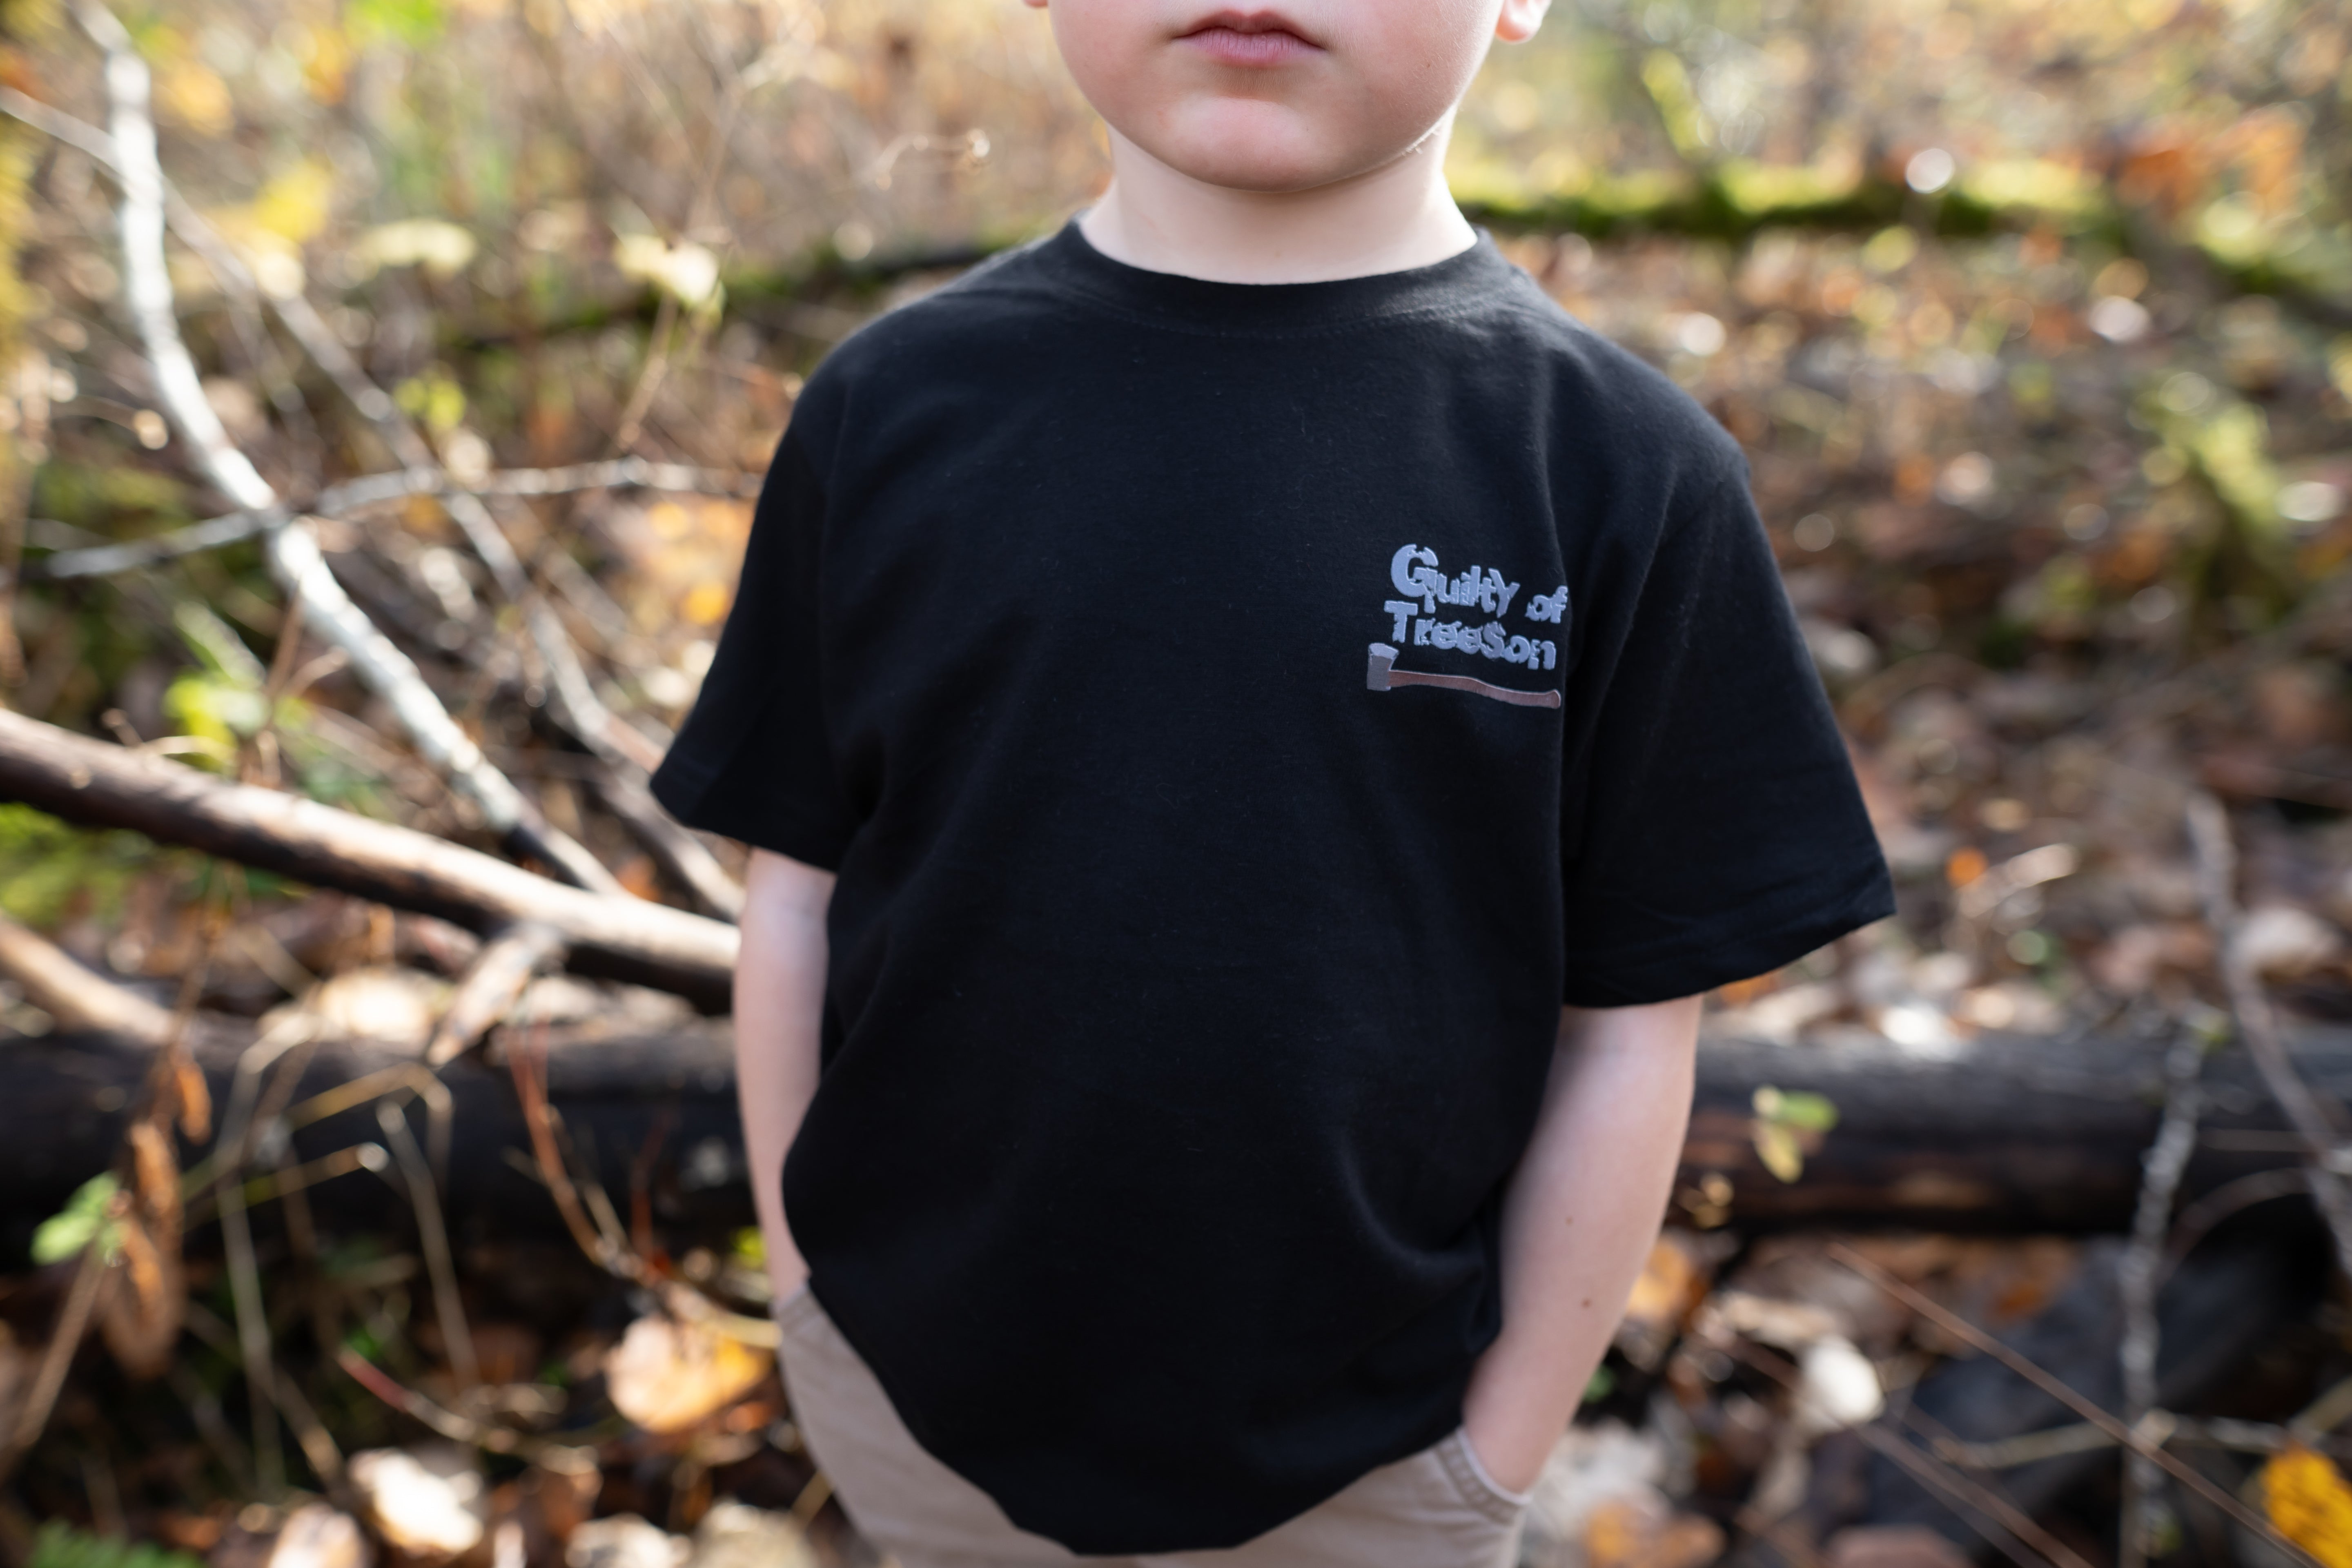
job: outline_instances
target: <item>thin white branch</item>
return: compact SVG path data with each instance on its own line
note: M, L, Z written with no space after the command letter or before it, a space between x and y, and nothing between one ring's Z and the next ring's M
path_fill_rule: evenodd
M461 483L437 466L372 475L326 487L299 509L304 512L337 519L414 496L549 496L600 489L632 489L751 499L758 493L760 475L629 458L558 468L505 470ZM242 510L225 514L143 540L58 552L29 566L27 574L57 579L110 575L253 538L273 525L277 513Z
M2188 824L2198 863L2201 898L2220 953L2220 964L2240 1035L2266 1085L2309 1152L2307 1178L2313 1200L2331 1231L2339 1269L2352 1275L2352 1192L2347 1192L2347 1146L2338 1142L2334 1115L2295 1069L2280 1033L2276 1014L2242 934L2242 921L2235 893L2237 854L2225 807L2212 795L2198 790L2189 800Z
M119 215L128 303L166 411L189 443L205 477L242 510L261 515L269 565L287 593L303 601L310 624L345 652L361 679L394 709L419 751L476 804L491 829L576 883L605 892L619 891L617 881L583 847L548 825L452 719L407 657L384 637L336 583L306 521L289 515L278 494L231 440L208 399L179 330L164 249L165 191L150 108L152 76L119 20L97 0L81 0L77 18L105 52L112 165L123 193Z
M2125 1313L2125 1330L2120 1347L2125 1424L2136 1427L2149 1417L2158 1403L2159 1323L2156 1310L2157 1283L2179 1183L2195 1149L2203 1095L2200 1080L2204 1043L2194 1031L2183 1028L2167 1055L2167 1102L2158 1135L2147 1152L2132 1239L2118 1272ZM2158 1533L2161 1473L2143 1454L2126 1455L2120 1562L2124 1568L2145 1568Z

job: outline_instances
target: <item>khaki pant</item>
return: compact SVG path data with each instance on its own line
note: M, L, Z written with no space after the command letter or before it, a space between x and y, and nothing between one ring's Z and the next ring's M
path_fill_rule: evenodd
M1078 1557L1054 1542L1016 1528L987 1495L920 1447L899 1418L881 1386L805 1287L779 1307L782 1371L795 1421L853 1521L870 1542L905 1568L1054 1568L1078 1563L1110 1568L1511 1568L1528 1498L1506 1491L1489 1478L1460 1431L1419 1455L1372 1471L1328 1501L1239 1548L1130 1558Z

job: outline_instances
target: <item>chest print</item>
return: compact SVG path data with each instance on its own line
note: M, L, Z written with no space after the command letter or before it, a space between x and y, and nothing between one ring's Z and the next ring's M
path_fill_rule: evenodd
M1503 621L1523 584L1507 581L1501 572L1475 565L1454 576L1442 572L1436 552L1407 542L1391 558L1391 579L1400 597L1383 602L1395 643L1462 651L1534 670L1557 668L1558 650L1555 640L1511 631ZM1377 641L1369 646L1368 689L1381 692L1415 684L1461 690L1517 705L1558 709L1562 698L1557 689L1529 690L1502 687L1472 678L1395 668L1400 647ZM1551 594L1533 596L1521 604L1521 616L1542 627L1564 623L1569 592L1564 584ZM1470 617L1440 619L1439 605L1482 613L1487 618L1482 626Z

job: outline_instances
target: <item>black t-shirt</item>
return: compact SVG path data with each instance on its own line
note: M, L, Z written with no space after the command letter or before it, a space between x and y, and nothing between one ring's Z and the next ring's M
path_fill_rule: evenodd
M1489 242L1417 271L1308 285L1223 285L1131 268L1093 251L1074 226L865 327L809 380L760 500L737 600L698 702L655 785L679 819L835 871L821 1083L784 1170L785 1207L817 1293L924 1447L993 1496L1016 1523L1091 1554L1234 1546L1453 1430L1471 1363L1498 1331L1497 1203L1536 1117L1563 1003L1601 1007L1675 998L1776 968L1892 909L1887 875L1728 437L1668 381L1562 313Z

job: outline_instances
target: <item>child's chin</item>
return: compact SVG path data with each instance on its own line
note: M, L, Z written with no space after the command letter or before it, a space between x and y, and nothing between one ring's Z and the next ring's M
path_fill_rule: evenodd
M1194 179L1223 188L1273 194L1309 190L1349 177L1361 167L1354 148L1326 144L1324 140L1264 112L1265 106L1250 106L1254 111L1218 117L1222 123L1189 127L1147 150L1168 165Z

